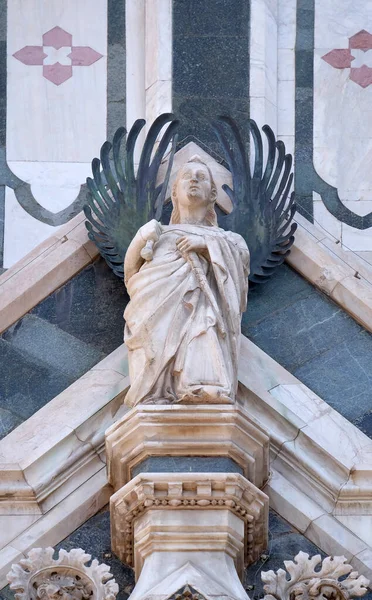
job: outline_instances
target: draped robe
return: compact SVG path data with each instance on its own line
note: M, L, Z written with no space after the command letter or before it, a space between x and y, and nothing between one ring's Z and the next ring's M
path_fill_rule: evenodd
M126 323L124 337L129 353L129 369L131 385L126 397L126 404L132 406L142 403L206 402L215 403L234 401L237 385L237 372L242 313L246 308L248 286L249 256L247 245L240 235L219 228L200 225L180 224L163 226L163 232L154 246L153 260L144 263L136 274L131 276L127 284L130 301L124 313ZM176 246L177 239L188 234L202 235L208 250L205 256L198 254L196 260L209 289L205 289L187 255L182 255ZM214 307L211 301L211 294L215 300Z

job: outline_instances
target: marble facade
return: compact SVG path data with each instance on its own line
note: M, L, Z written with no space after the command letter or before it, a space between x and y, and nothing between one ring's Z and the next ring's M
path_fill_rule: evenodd
M6 574L35 547L56 546L111 502L112 551L134 569L138 585L123 597L166 599L194 593L190 581L203 584L205 598L247 599L242 567L255 561L265 563L268 505L310 542L329 555L343 554L364 577L372 578L371 470L369 346L357 343L372 332L371 228L360 229L360 220L344 222L328 210L324 195L333 187L344 205L361 218L372 210L372 192L369 188L369 70L372 66L369 55L370 7L342 0L343 8L331 2L296 0L251 1L249 8L239 0L226 28L220 24L227 3L218 1L211 11L193 13L182 0L99 1L94 11L84 0L79 5L51 3L44 14L36 0L20 15L20 2L8 3L7 166L20 183L4 190L0 172L0 224L4 212L3 265L7 270L0 276L0 347L21 353L28 338L34 343L27 358L40 368L40 380L50 385L49 396L40 384L37 401L5 430L6 404L0 404L0 423L5 432L0 444L0 588L6 585ZM268 313L256 303L242 333L237 406L125 407L123 400L130 384L126 354L117 325L127 297L121 297L97 261L97 248L88 240L81 212L69 220L65 212L84 192L82 185L102 142L118 125L142 116L151 121L157 114L175 107L199 106L203 99L186 80L190 37L194 40L196 61L190 79L197 80L200 56L221 86L222 63L239 50L240 65L232 61L229 78L240 82L220 97L242 116L249 114L260 124L269 123L299 164L296 180L304 210L296 218L299 226L288 264L319 291L296 305L289 304L288 327L293 338L282 338L283 329L272 325L284 316L285 300L275 283L261 303L274 304ZM221 187L230 177L205 129L181 139L170 181L170 189L178 166L197 153L208 163L219 187L217 203L227 210L232 204ZM302 121L301 109L311 96L314 110L313 130ZM31 215L22 192L25 182L39 208ZM345 371L344 388L330 389L339 373L333 365L337 360ZM68 316L75 322L73 332L60 309L78 303L80 309ZM214 102L214 82L204 80L205 105ZM347 54L332 54L333 50L354 52L350 67L336 62ZM236 21L245 13L251 36L249 48L243 26ZM72 283L86 287L81 297L61 286ZM80 273L85 268L102 271L95 279ZM97 321L87 334L85 311ZM319 391L316 380L323 359L325 372ZM314 169L312 178L303 170L304 156ZM22 406L21 385L10 398ZM108 301L91 308L98 292ZM62 213L61 223L48 221L51 213ZM360 379L360 389L346 379L349 374ZM331 339L327 346L318 330L323 328ZM108 341L101 332L105 326L113 333ZM28 105L35 117L28 127ZM119 318L106 317L114 306ZM60 355L49 351L55 340ZM287 339L296 351L286 353ZM20 27L24 19L30 20L30 28ZM349 351L349 363L340 356ZM40 367L48 364L48 376ZM333 347L336 357L327 358Z
M113 55L114 47L122 62L121 49L109 40L109 53L106 30L113 30L111 8L101 4L87 17L87 8L82 2L77 13L71 16L71 7L65 4L61 14L53 4L44 12L36 0L28 9L39 18L20 16L16 2L9 8L7 22L7 53L8 59L6 139L7 164L14 175L31 187L26 200L8 185L1 201L4 222L1 247L3 268L8 268L52 234L69 218L65 210L72 205L75 211L85 196L84 180L90 171L90 162L108 133L112 135L114 120L119 125L118 101L123 102L124 88L131 89L126 106L126 118L120 113L121 118L129 127L137 117L144 117L151 122L159 112L170 110L179 103L178 73L172 73L172 60L177 68L185 69L179 60L178 45L172 46L172 35L183 36L179 18L186 20L190 17L181 6L172 7L170 0L128 2L117 7L126 17L126 66ZM368 25L370 18L368 5L344 1L341 9L331 0L318 4L314 1L297 3L293 0L253 2L250 8L249 102L251 115L259 124L268 123L295 156L302 156L300 135L295 149L295 129L301 130L301 101L311 91L314 114L313 128L306 135L313 148L314 182L318 175L325 184L310 189L300 163L296 186L301 198L304 192L303 214L317 222L331 238L340 241L346 251L361 254L364 261L370 263L371 237L367 220L362 230L357 219L371 213L372 193L369 189L368 100L372 87L368 82L369 56ZM327 185L334 190L343 206L350 211L344 219L337 211L343 210L340 204L331 209L326 198ZM26 94L42 98L33 113L32 128L27 122L27 107L33 104ZM32 24L25 39L15 26L22 17ZM343 144L344 130L338 126L340 114L351 132L345 136L353 143ZM106 82L111 90L113 77L122 85L123 92L106 93ZM78 24L90 17L84 41ZM62 37L55 48L49 38L54 31ZM81 100L89 86L90 103ZM336 60L350 52L349 63ZM211 32L215 26L206 12ZM296 34L297 29L305 32L302 40ZM119 75L118 68L123 70L126 81ZM75 122L73 131L65 124ZM195 97L195 91L190 89L190 100ZM47 110L50 119L42 119Z

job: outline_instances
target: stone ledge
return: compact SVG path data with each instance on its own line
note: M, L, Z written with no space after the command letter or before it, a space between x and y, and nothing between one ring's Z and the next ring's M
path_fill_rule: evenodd
M101 470L105 463L104 444L104 434L107 427L128 410L123 404L124 395L129 385L128 368L125 348L121 347L114 352L0 441L0 470L1 474L0 497L0 515L44 514L85 481Z
M299 214L295 214L298 226L291 252L287 257L286 262L315 286L330 297L366 329L372 332L372 264L370 269L363 260L352 252L346 252L334 241Z
M372 462L372 440L363 433L246 338L242 337L241 364L245 366L239 370L240 392L238 400L249 414L267 431L270 437L271 465L291 482L326 510L335 514L372 514L372 497L370 493L372 472L367 466Z
M73 277L81 270L92 262L99 254L97 248L88 238L84 223L86 217L82 212L68 223L57 230L54 235L47 239L0 276L0 334L22 317L40 302Z
M333 515L328 513L311 498L290 482L273 468L271 478L264 489L270 500L270 506L311 541L317 545L327 554L343 554L359 572L367 577L371 577L372 571L372 550L370 545Z
M79 527L108 503L112 490L108 483L104 465L101 469L63 500L45 514L40 516L30 527L25 527L23 531L15 534L10 542L0 550L0 590L7 585L6 575L10 571L11 565L26 557L27 552L34 547L41 547L54 546ZM9 521L12 517L7 517L8 521L8 527L12 525ZM20 517L13 517L14 520Z

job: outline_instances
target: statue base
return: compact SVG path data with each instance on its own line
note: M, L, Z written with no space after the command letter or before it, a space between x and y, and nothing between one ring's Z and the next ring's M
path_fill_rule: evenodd
M106 445L109 479L115 490L110 502L112 549L124 563L134 568L137 584L129 600L185 598L244 600L248 597L240 581L245 567L257 560L267 547L269 498L261 491L268 477L269 451L269 438L240 406L226 405L138 405L106 432ZM188 595L187 586L195 591L194 596Z
M175 458L179 466L183 459L194 457L195 470L199 469L197 459L209 459L208 469L203 466L202 471L223 471L227 463L225 459L230 459L231 469L243 475L258 488L262 488L267 480L269 473L269 436L249 415L244 409L236 405L139 405L132 409L106 431L106 451L109 482L116 491L145 469L149 471L148 462L152 462L152 470L170 472L169 457ZM183 471L184 467L177 470ZM175 470L175 464L171 461Z

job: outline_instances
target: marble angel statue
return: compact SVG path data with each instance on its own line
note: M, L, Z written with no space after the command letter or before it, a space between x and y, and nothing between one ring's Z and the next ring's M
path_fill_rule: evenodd
M169 225L162 226L154 219L141 227L127 250L124 266L125 280L130 299L125 311L125 342L128 347L131 385L126 401L130 406L141 402L198 402L225 403L234 401L237 383L237 369L241 316L246 307L248 286L249 250L241 235L218 228L215 204L217 191L210 170L197 155L180 169L172 191L173 209ZM153 256L146 262L140 255L148 240L153 242Z
M259 130L254 122L250 122L251 134L258 150L252 176L244 147L234 122L225 117L215 127L231 171L234 189L224 186L233 203L234 209L225 219L230 219L232 232L219 216L224 228L218 227L216 207L217 190L210 168L195 154L178 172L171 194L172 208L169 224L162 224L165 196L175 151L177 122L172 115L161 115L149 130L136 174L134 169L133 150L144 121L137 121L128 134L123 162L120 156L121 142L126 132L123 128L118 130L113 141L113 165L109 158L111 146L107 141L102 147L100 159L92 162L93 178L86 180L92 197L85 208L89 235L116 274L124 278L130 300L125 310L125 342L127 346L131 385L125 400L127 405L133 406L139 403L233 403L236 395L241 317L246 308L250 262L251 237L253 252L253 283L268 279L275 267L282 263L293 241L294 225L288 230L295 209L293 195L288 199L292 178L290 173L291 157L283 152L282 142L276 142L271 131L264 128L269 144L269 160L264 170ZM172 141L166 176L162 184L156 184L160 163ZM279 150L277 162L270 160L270 144ZM227 125L236 145L229 145L223 127ZM162 129L163 133L155 152L156 142ZM259 242L255 233L261 227ZM252 194L256 204L252 209Z

